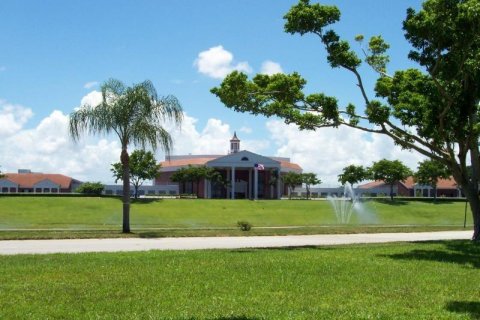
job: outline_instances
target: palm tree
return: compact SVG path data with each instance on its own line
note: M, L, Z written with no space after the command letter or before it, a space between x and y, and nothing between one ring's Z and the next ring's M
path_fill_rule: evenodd
M128 146L132 144L144 148L148 145L154 150L159 146L169 155L173 145L172 138L162 125L167 120L173 121L178 127L181 123L183 118L182 109L178 101L174 96L158 97L153 84L148 80L127 88L120 80L110 79L101 86L102 96L102 102L96 106L86 105L73 112L70 116L69 128L70 134L74 141L78 141L82 133L86 132L92 134L116 134L120 140L122 149L120 157L123 171L123 232L127 234L130 230L129 214L130 210L130 176Z

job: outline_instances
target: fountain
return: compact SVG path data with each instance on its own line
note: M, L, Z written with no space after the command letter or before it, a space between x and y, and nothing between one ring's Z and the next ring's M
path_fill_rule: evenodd
M374 216L367 210L355 195L352 186L349 184L345 184L343 197L332 196L328 196L327 199L331 204L334 210L338 223L345 224L349 224L351 217L354 212L359 215L359 221L366 223L371 223L376 220Z

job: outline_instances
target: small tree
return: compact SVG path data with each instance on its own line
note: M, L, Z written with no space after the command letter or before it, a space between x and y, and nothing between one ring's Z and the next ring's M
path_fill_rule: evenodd
M443 179L450 178L451 174L448 169L445 165L437 161L433 160L426 160L419 163L418 169L414 176L415 181L420 184L427 185L431 186L433 188L434 200L436 200L437 196L437 185L438 179L443 178Z
M373 180L381 180L390 186L390 197L393 202L393 188L395 184L401 181L405 181L408 177L412 175L412 171L407 167L399 160L391 161L384 159L374 163L370 169L372 176Z
M353 187L353 185L362 181L369 179L370 174L369 173L369 169L362 166L350 165L344 168L343 167L343 172L339 175L338 176L338 181L343 185L344 185L349 182L352 187Z
M86 182L82 184L75 190L78 194L79 193L90 195L97 195L97 196L101 195L104 189L104 185L100 182Z
M289 172L287 173L281 177L283 181L284 184L288 186L289 192L289 199L291 199L292 192L294 191L297 185L301 185L303 181L302 176L302 174L297 173L293 172Z
M304 173L300 176L302 176L302 182L305 184L307 193L307 199L311 198L310 197L310 186L312 185L316 185L321 183L321 180L317 178L316 174L314 173Z
M147 180L151 180L156 178L159 174L161 167L161 165L156 162L154 155L151 151L139 150L134 150L130 156L129 166L130 172L130 182L134 188L134 192L135 200L138 196L138 191L140 186ZM123 182L123 167L121 162L112 164L111 170L115 178L115 182L122 180Z
M5 177L5 173L4 175L0 170L0 179Z

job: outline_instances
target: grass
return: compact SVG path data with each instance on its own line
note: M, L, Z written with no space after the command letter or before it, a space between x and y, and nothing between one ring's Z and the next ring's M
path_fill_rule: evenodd
M128 236L149 237L184 236L263 235L378 232L455 230L463 228L464 203L460 202L441 201L437 203L399 200L393 202L381 200L363 202L364 214L354 215L350 225L339 225L332 208L327 201L303 201L295 200L269 201L184 199L180 200L171 199L167 200L140 200L132 202L131 213L131 226L134 233ZM44 197L22 196L12 197L2 196L0 200L0 239L82 238L111 237L125 237L120 233L122 216L120 199L95 197ZM240 232L237 227L237 221L247 221L255 227L249 233ZM471 214L467 214L467 224L471 226Z
M478 293L478 280L480 276L480 245L468 241L441 241L435 242L298 248L233 250L175 251L4 256L0 265L0 319L227 319L231 320L274 319L478 319L480 315L480 299Z

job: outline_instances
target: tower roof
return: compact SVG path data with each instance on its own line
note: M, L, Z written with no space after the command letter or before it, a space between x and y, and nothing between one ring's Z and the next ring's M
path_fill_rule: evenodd
M235 130L234 135L230 141L240 141L240 139L238 139L237 135L236 137L236 132Z

